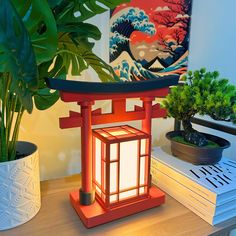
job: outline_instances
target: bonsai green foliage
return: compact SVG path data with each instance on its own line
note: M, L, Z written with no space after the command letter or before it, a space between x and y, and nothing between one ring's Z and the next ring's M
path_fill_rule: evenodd
M184 82L183 86L178 86L171 88L171 92L163 102L164 106L167 110L169 116L173 117L182 122L184 130L184 137L185 141L192 143L199 146L203 146L207 144L207 142L204 136L192 128L190 120L194 115L198 114L203 115L207 115L216 120L227 121L231 122L236 123L236 87L230 84L227 79L219 78L219 74L217 71L211 72L207 72L204 68L195 72L189 71L187 75L183 77Z
M0 5L0 98L1 102L0 107L0 162L14 160L16 157L16 143L18 138L20 123L23 115L26 111L30 113L32 112L34 105L41 110L49 108L58 100L59 96L57 91L52 92L46 85L44 77L56 77L60 79L65 79L66 75L71 71L72 75L80 75L82 71L92 67L102 81L115 81L117 78L112 68L92 52L94 44L90 40L99 40L101 37L101 33L97 27L84 21L96 15L104 12L128 0L60 0L3 0Z

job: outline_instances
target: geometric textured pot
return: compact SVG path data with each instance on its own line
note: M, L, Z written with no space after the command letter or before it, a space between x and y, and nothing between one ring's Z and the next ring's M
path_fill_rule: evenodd
M37 148L34 144L27 142L17 142L17 152L27 154L27 156L23 158L17 160L6 162L0 163L0 230L4 230L12 228L22 224L28 221L34 217L38 212L41 206L40 184L39 173L39 157Z
M216 143L220 146L218 147L204 147L206 146L199 147L186 144L173 140L174 137L178 136L182 136L183 132L184 131L171 131L166 134L166 136L171 142L171 151L173 155L174 156L179 158L185 161L190 162L196 165L211 165L215 164L220 161L222 157L222 153L224 149L229 147L230 146L230 142L220 137L215 136L210 134L202 133L207 139Z

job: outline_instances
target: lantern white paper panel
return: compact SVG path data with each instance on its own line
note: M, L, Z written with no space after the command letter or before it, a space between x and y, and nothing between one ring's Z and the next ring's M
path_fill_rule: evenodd
M137 189L133 189L135 190L131 190L120 193L119 196L120 200L126 199L132 196L137 196Z
M110 198L110 203L118 202L117 201L117 194L113 195L111 195Z
M116 162L112 163L110 165L110 193L118 191L117 190L117 167L118 163Z
M142 194L146 193L145 192L145 188L144 187L140 187L139 189L139 193Z
M106 189L106 164L103 160L102 162L103 168L103 186L102 186L104 193Z
M112 144L110 146L110 160L112 161L117 160L118 146L118 144L116 143Z
M144 185L145 183L145 170L146 168L145 167L146 157L141 157L140 160L140 185Z
M136 141L131 141L120 143L120 191L130 188L136 187L137 185L137 178L138 172L137 174L138 154L138 141L134 140Z
M145 155L146 153L146 149L147 139L142 139L141 142L141 155Z
M97 183L101 185L101 141L97 138L95 138L95 143L96 149L95 147L96 152L95 161L95 178L97 182Z

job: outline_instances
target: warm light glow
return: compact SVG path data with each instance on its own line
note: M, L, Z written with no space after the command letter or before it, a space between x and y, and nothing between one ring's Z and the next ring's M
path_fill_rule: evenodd
M117 202L117 194L113 195L110 196L110 201L111 203L116 202Z
M122 170L120 173L120 191L137 186L137 178L138 172L137 174L138 154L138 141L127 141L129 142L124 142L120 144L120 169Z
M97 185L96 188L96 192L100 193L98 194L101 195L101 191L99 187Z
M111 144L110 147L110 160L112 161L117 160L118 154L118 145L116 142L115 144Z
M145 157L141 157L140 160L140 185L144 185L145 183Z
M146 146L147 140L146 139L142 139L141 142L141 155L145 155L146 153Z
M96 153L95 160L95 178L97 182L97 183L101 185L101 141L97 138L95 138Z
M141 194L145 193L145 189L146 188L142 187L140 188L139 189L139 193Z
M108 137L109 135L108 134L104 132L100 132L100 134L104 137Z
M114 136L117 136L129 134L124 130L120 130L118 131L109 131L110 134Z
M105 193L106 185L106 165L104 161L102 162L103 168L103 186L102 186Z
M137 190L135 189L133 190L127 191L119 194L120 200L122 200L135 196L137 196Z
M115 162L116 163L111 163L110 166L110 193L118 191L117 190L117 163Z
M147 182L148 178L148 162L149 158L147 146L149 136L141 131L129 126L120 126L122 127L102 128L92 131L94 132L95 144L95 175L96 184L101 186L96 186L96 191L101 200L105 203L105 207L112 203L115 208L119 202L146 194L148 190ZM105 188L108 188L108 196ZM107 137L103 137L105 133ZM106 170L109 170L107 174Z
M103 193L102 195L102 199L105 203L106 198L105 200L105 196L106 197Z
M104 143L102 143L102 155L103 153L102 159L104 159L105 161L106 157L106 144Z

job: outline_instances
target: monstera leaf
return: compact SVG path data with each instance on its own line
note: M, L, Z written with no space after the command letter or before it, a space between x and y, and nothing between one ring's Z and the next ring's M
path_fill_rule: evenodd
M44 88L37 91L37 92L34 96L34 100L36 108L40 110L44 110L47 109L53 105L58 101L59 97L59 92L57 91L50 91L52 90L48 88Z
M54 0L56 1L51 1L52 6L54 6L54 9L53 9L56 20L58 24L63 24L75 22L81 22L86 20L98 14L105 12L108 8L112 9L114 8L121 3L128 2L130 1L128 0L77 0L69 1L65 0L59 1Z
M49 3L50 8L52 8L52 9L61 3L63 0L48 0L48 5Z
M23 106L30 112L32 111L33 107L31 92L37 88L38 82L38 74L36 61L34 52L30 41L30 37L25 27L23 22L19 16L16 10L12 4L10 0L3 0L0 5L0 68L0 72L9 72L11 76L11 82L10 89L17 94Z
M47 87L47 85L45 81L45 78L47 78L66 79L66 76L67 72L63 66L62 68L63 60L60 56L57 56L56 60L53 59L47 62L43 63L38 66L39 76L39 84L38 89L34 94L34 101L36 108L40 110L44 110L49 108L55 104L59 98L59 91L53 91Z
M99 77L103 82L108 81L114 81L116 77L115 73L114 73L112 68L101 59L92 52L93 45L88 41L87 37L84 38L80 32L64 33L59 33L59 40L58 47L59 47L57 59L56 60L54 66L56 66L58 70L62 70L64 68L65 71L71 70L72 75L80 75L82 71L86 69L90 66L93 68Z
M37 64L50 60L54 56L57 49L57 28L55 20L51 10L46 0L11 0L19 15L22 19L29 33L36 57Z
M0 15L0 72L10 72L12 76L11 90L17 94L23 106L30 112L32 111L33 107L32 96L35 92L32 90L37 90L38 82L38 70L36 66L52 59L56 53L57 47L57 29L55 20L51 10L46 0L4 0L0 5L1 10Z
M89 42L88 38L92 38L96 40L101 39L101 34L97 27L90 24L80 22L76 24L70 24L59 27L61 33L59 33L58 53L60 57L57 60L55 65L59 68L58 63L60 64L62 69L64 67L67 72L72 65L71 70L72 75L80 75L83 70L87 69L89 65L87 63L84 57L85 51L91 51L94 45L93 43Z
M79 23L71 23L63 25L59 25L58 27L58 31L60 32L67 33L71 33L72 36L73 34L73 40L76 40L77 38L81 39L83 38L87 38L85 39L91 38L95 40L100 40L101 38L101 33L99 29L95 26L91 24L82 22L77 22Z

